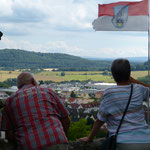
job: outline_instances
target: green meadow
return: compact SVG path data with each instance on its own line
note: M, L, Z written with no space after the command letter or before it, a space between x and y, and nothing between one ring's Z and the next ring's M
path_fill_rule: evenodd
M109 83L114 82L114 81L111 76L103 75L101 74L104 72L100 71L86 71L88 72L83 71L79 72L80 71L71 71L65 72L65 76L61 76L61 72L59 71L54 72L50 71L44 71L34 74L36 79L39 81L40 80L46 81L47 80L51 80L56 82L67 81L75 80L79 80L81 81L90 79L91 80L96 81L111 82ZM0 82L7 80L9 78L16 78L20 72L21 71L0 71ZM148 75L148 71L132 71L132 76L137 79L137 78L146 76Z
M43 71L45 72L41 72L35 75L36 76L38 80L44 80L42 81L49 80L55 81L57 82L64 81L79 80L81 81L90 79L90 80L103 82L107 82L111 83L114 82L114 81L111 76L106 75L102 75L103 72L101 71L86 71L88 72L82 71L80 72L76 71L72 72L68 71L70 72L65 72L65 76L61 76L61 72L49 72ZM148 72L146 71L132 71L131 75L135 78L143 77L148 75Z

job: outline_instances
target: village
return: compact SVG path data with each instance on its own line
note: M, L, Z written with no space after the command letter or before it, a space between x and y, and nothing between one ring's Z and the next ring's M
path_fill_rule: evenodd
M43 87L49 88L56 92L67 108L70 114L71 119L74 123L82 118L95 120L99 109L100 101L104 92L105 89L115 84L109 83L102 83L96 82L92 81L94 82L83 83L79 82L70 83L56 84L58 83L45 84L39 85ZM0 105L2 106L5 101L9 96L11 94L17 91L17 87L15 86L13 86L9 88L1 88L0 91ZM5 133L3 132L1 132L1 139L5 139ZM2 108L1 107L0 114L0 125L1 123L2 116L1 112ZM8 92L9 94L9 95L7 94Z
M86 83L82 82L72 82L57 84L58 83L45 84L39 85L43 87L49 88L56 92L67 108L70 114L70 115L72 122L74 122L78 121L82 118L86 118L84 119L89 120L95 121L95 120L97 117L97 113L99 109L100 103L105 89L114 85L116 84L112 83L107 83L91 81ZM13 93L17 91L17 88L18 87L14 86L10 88L0 89L0 104L2 105L4 102L9 96L7 93ZM147 103L143 103L143 105L145 109L145 113L148 123L150 119L150 117L148 114L148 105ZM3 132L1 132L1 139L5 139L5 133ZM2 118L1 112L0 113L0 122Z

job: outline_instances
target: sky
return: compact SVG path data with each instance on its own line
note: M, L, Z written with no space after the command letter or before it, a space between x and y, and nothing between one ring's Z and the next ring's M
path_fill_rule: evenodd
M98 31L96 32L93 30L92 23L98 16L98 4L101 3L101 4L106 3L106 0L0 0L0 31L2 31L4 35L0 43L0 49L8 48L13 49L19 49L38 52L49 53L63 53L77 56L86 57L102 58L139 57L147 57L148 53L148 32L118 32ZM107 3L113 2L117 2L117 0L107 0Z

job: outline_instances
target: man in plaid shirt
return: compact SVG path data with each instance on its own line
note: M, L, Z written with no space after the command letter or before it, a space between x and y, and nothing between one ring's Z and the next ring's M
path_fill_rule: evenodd
M68 114L69 114L59 97L50 89L41 87L37 85L37 83L32 74L25 72L19 75L17 79L17 86L19 90L13 94L6 100L2 114L2 121L1 130L6 131L7 136L9 140L15 140L17 147L17 149L22 150L42 150L40 149L49 150L68 150L68 142L66 136L69 127L70 121Z

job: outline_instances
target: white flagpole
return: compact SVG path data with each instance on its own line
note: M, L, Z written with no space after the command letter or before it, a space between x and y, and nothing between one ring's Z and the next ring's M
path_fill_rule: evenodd
M148 78L150 78L150 0L148 0ZM150 109L149 104L150 106L149 102L150 104L150 100L148 100L148 104L147 113L147 120L150 128Z

